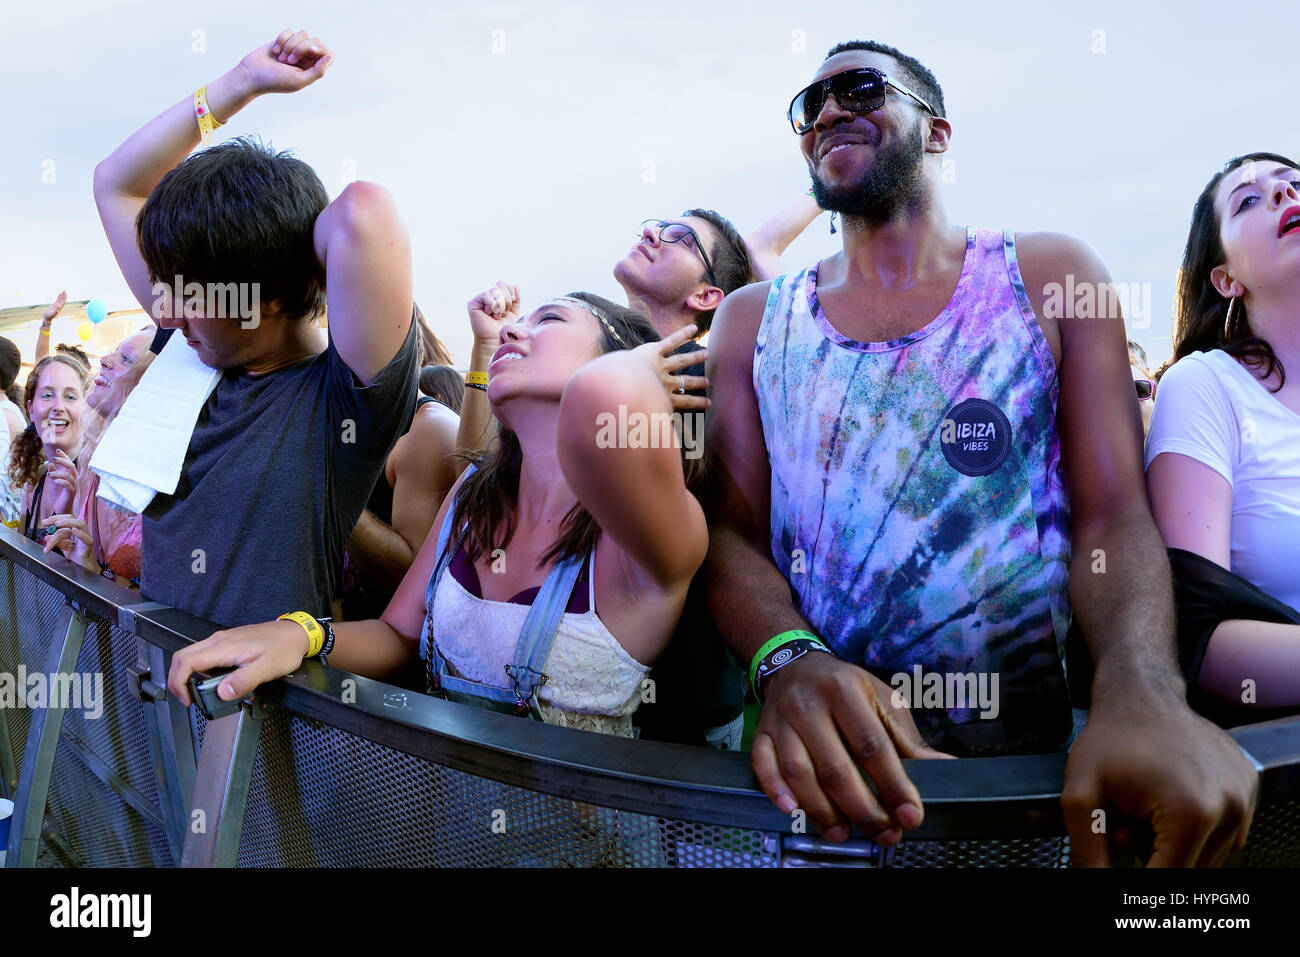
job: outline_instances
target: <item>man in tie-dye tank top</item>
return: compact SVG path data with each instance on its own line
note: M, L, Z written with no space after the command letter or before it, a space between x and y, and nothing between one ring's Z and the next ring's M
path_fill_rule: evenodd
M1088 723L1073 745L1062 800L1076 863L1105 863L1106 837L1092 830L1096 808L1151 821L1157 832L1153 863L1215 863L1245 839L1254 787L1253 770L1230 738L1188 709L1173 654L1172 595L1168 564L1143 491L1140 417L1129 373L1122 315L1060 306L1060 289L1110 291L1110 275L1091 248L1070 236L966 227L949 222L939 196L951 131L938 82L922 64L881 43L854 43L835 48L788 111L822 206L843 215L843 251L809 268L740 290L725 300L714 322L709 370L713 402L705 448L717 467L708 568L711 610L764 701L752 748L753 769L766 793L787 812L801 806L827 837L841 841L852 823L885 844L922 820L921 799L898 759L1065 750L1074 736L1064 663L1065 632L1077 624L1097 664ZM874 798L850 760L860 761L881 795Z

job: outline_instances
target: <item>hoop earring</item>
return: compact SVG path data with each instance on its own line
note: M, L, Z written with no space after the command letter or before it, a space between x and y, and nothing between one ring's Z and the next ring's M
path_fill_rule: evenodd
M1230 330L1233 314L1233 310L1238 297L1230 297L1229 304L1225 318L1224 327L1224 338L1225 342L1231 341L1231 335Z

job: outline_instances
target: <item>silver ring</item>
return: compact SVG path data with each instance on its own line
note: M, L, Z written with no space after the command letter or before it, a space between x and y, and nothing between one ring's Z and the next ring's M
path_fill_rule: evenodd
M680 374L678 376L680 386L675 394L685 394L686 390L685 387L684 376Z

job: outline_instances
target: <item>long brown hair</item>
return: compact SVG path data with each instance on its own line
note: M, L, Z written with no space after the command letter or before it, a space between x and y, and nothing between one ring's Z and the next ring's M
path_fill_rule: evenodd
M517 526L515 511L523 456L518 436L508 428L498 424L498 440L493 450L481 456L469 456L478 468L460 486L453 509L453 530L468 525L463 535L452 536L448 546L453 552L462 545L472 560L508 545ZM647 319L639 313L589 293L577 292L567 296L591 307L601 320L601 354L632 348L661 338ZM592 516L578 503L566 514L557 538L539 561L539 567L561 558L586 556L595 544L601 530Z
M1223 264L1226 255L1220 237L1220 224L1214 205L1214 193L1224 177L1247 162L1270 162L1300 170L1295 161L1276 153L1256 152L1233 158L1211 179L1199 196L1194 207L1190 232L1178 280L1175 301L1173 362L1193 352L1221 349L1254 369L1264 369L1264 381L1277 374L1279 381L1276 391L1285 383L1285 369L1267 341L1251 332L1245 303L1239 298L1234 306L1231 325L1225 336L1225 323L1231 300L1224 297L1211 282L1211 271Z
M454 362L453 354L433 331L418 304L413 304L414 320L417 325L417 355L420 366L436 365L451 366Z
M419 389L422 394L435 399L459 415L463 406L465 383L463 375L447 365L427 365L422 368L418 378Z
M19 435L13 438L8 466L8 475L11 485L16 488L33 486L40 477L45 461L43 446L35 423L29 422L28 427ZM84 395L89 375L88 367L77 358L57 351L36 364L26 381L25 396L29 401L35 393L41 372L51 363L58 362L66 365L77 373Z

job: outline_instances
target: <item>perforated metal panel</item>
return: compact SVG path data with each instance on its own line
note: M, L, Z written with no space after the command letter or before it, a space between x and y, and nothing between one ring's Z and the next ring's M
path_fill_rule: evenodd
M81 700L67 702L50 781L45 827L63 855L90 866L144 866L174 863L164 834L150 817L135 810L120 792L129 792L137 803L153 808L159 818L159 796L141 704L130 695L128 673L136 658L136 638L101 619L90 617L75 669ZM8 562L0 562L0 601L13 611L0 616L0 670L16 673L21 664L29 674L45 673L51 650L63 641L72 612L58 590ZM6 711L16 764L20 768L31 716L25 707ZM42 855L42 864L50 863L48 855Z
M73 748L61 740L56 755L52 773L45 827L54 832L55 840L73 855L74 863L89 867L142 866L171 866L174 862L164 832L152 821L129 806L106 784L91 772Z
M261 746L254 768L238 861L241 866L367 866L559 867L774 866L777 862L775 842L759 831L704 825L613 810L509 786L433 764L321 724L282 713L272 713L263 724Z
M1288 800L1260 809L1252 822L1247 845L1242 852L1241 865L1249 867L1300 867L1300 800Z
M64 597L59 591L6 561L0 561L0 671L17 677L20 664L30 673L42 672L51 647L63 639L71 613ZM16 707L5 711L15 768L20 770L30 721L30 713L25 707Z
M1069 838L1061 837L973 841L904 841L898 845L888 866L894 867L921 868L943 867L1056 868L1069 866Z
M159 795L141 703L130 693L128 669L136 663L136 638L100 619L90 617L76 667L84 685L99 676L98 701L83 700L83 707L66 709L51 782L47 828L52 829L56 840L89 866L166 866L175 863L164 834L152 818L136 810L120 791L133 791L133 801L153 808L155 818L161 818Z
M146 726L140 701L133 696L129 687L129 670L136 663L136 640L133 636L98 619L90 619L76 669L85 678L102 675L102 713L97 719L84 709L69 709L65 714L61 735L76 740L100 758L118 776L154 807L159 807L158 786L152 763Z

